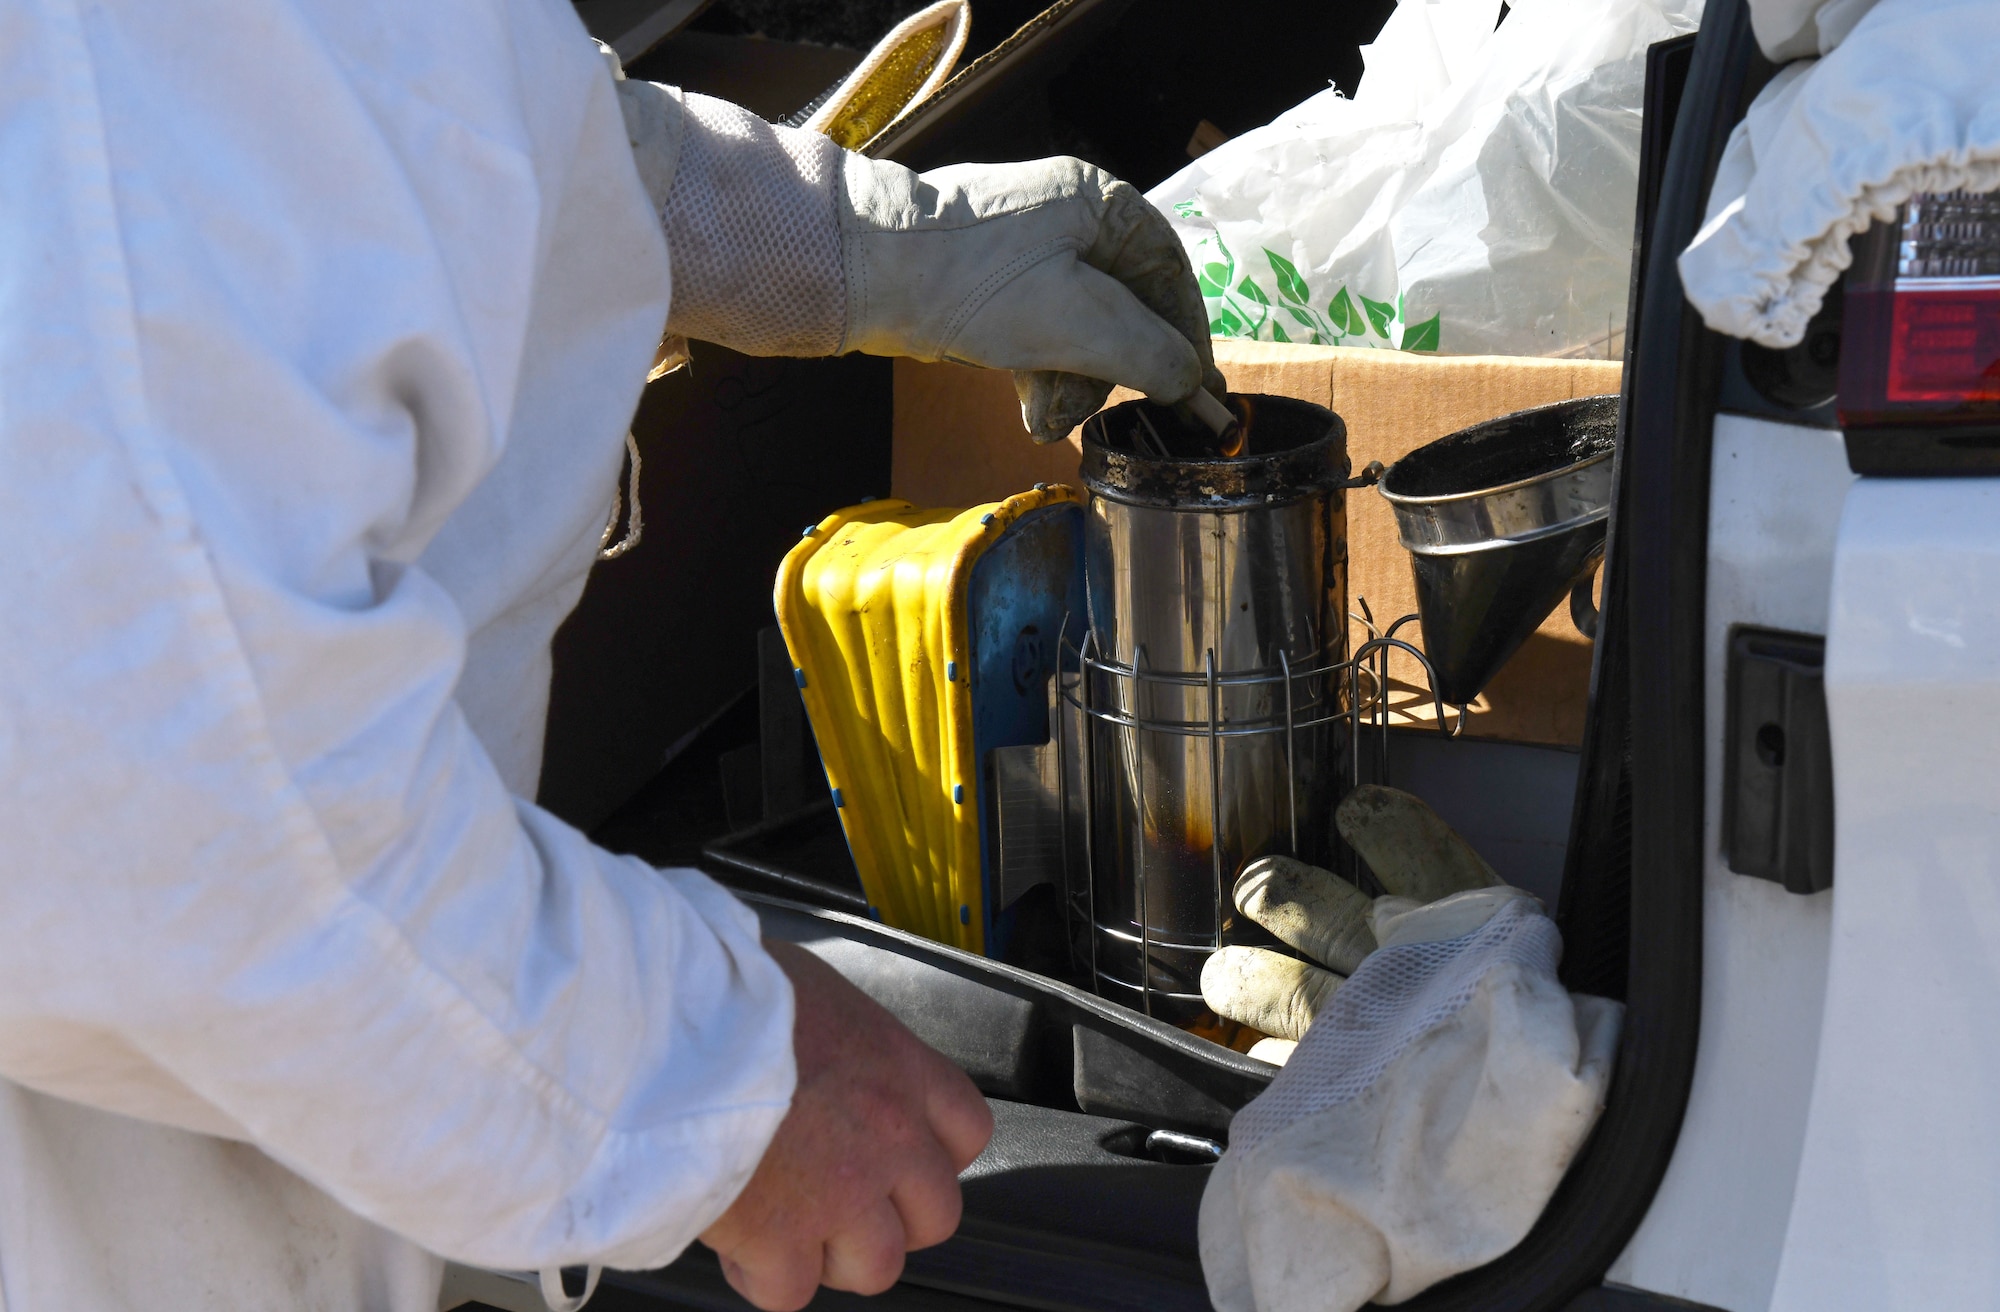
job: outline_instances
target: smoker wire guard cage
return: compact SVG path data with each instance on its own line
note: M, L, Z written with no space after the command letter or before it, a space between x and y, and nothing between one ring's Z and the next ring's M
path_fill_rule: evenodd
M1132 732L1208 738L1210 814L1219 812L1221 781L1217 739L1282 733L1292 786L1287 792L1289 855L1299 855L1296 767L1299 733L1311 729L1346 730L1332 751L1349 757L1348 783L1361 782L1363 729L1376 730L1369 772L1374 781L1385 782L1389 774L1390 715L1388 661L1391 650L1407 654L1425 670L1439 734L1455 738L1464 726L1464 707L1448 726L1429 661L1421 650L1394 634L1419 617L1406 614L1380 632L1362 602L1363 613L1350 615L1372 635L1349 656L1295 669L1283 655L1278 671L1217 672L1212 647L1205 654L1205 672L1199 675L1144 671L1095 655L1095 635L1087 631L1079 644L1065 620L1056 675L1057 723L1053 729L1064 864L1062 885L1075 969L1102 996L1118 1000L1137 996L1141 1012L1152 1017L1155 997L1191 1006L1203 1003L1199 993L1174 993L1153 987L1150 969L1135 982L1106 974L1096 952L1099 935L1132 943L1142 963L1152 959L1148 881L1143 861L1133 873L1138 932L1102 923L1096 915L1093 799L1097 789L1095 734L1083 730L1093 722ZM1204 690L1209 712L1206 723L1137 716L1095 704L1090 692L1092 672L1137 685L1147 683ZM1220 709L1222 689L1282 686L1283 717L1225 720ZM1222 843L1210 842L1216 930L1204 944L1177 943L1172 946L1215 951L1224 945L1225 912L1234 876L1225 873ZM1344 875L1360 884L1370 880L1351 850L1343 844L1338 848ZM1346 695L1356 685L1367 689L1362 697Z

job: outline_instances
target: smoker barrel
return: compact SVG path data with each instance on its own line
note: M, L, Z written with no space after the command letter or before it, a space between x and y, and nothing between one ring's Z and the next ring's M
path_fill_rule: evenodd
M1340 757L1334 748L1346 638L1345 513L1346 431L1338 414L1288 397L1248 397L1245 452L1232 457L1173 454L1202 449L1204 440L1163 408L1135 401L1096 416L1084 429L1082 474L1091 494L1085 532L1089 631L1066 663L1062 700L1080 750L1086 874L1071 886L1100 993L1179 1024L1203 1019L1198 974L1208 955L1224 942L1262 932L1237 924L1229 889L1246 863L1274 851L1327 863Z

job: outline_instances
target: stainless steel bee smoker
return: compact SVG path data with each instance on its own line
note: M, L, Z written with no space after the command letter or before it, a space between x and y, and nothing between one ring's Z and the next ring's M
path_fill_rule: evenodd
M1332 813L1346 756L1335 743L1346 700L1345 425L1327 408L1283 397L1239 398L1246 446L1232 457L1203 452L1170 410L1135 401L1099 414L1084 429L1082 475L1091 496L1084 526L1088 622L1081 634L1066 632L1057 706L1069 850L1068 902L1097 992L1176 1024L1196 1023L1207 1015L1198 987L1201 965L1216 948L1255 927L1237 927L1230 888L1246 863L1275 851L1326 864L1333 854Z

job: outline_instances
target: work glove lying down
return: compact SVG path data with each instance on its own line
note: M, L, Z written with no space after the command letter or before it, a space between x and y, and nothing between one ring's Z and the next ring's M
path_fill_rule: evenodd
M1336 874L1286 856L1266 857L1250 864L1235 883L1234 898L1238 911L1320 966L1265 948L1229 946L1212 955L1201 974L1204 999L1215 1013L1271 1036L1251 1049L1254 1056L1282 1063L1343 982L1378 945L1381 936L1419 910L1433 937L1454 937L1477 928L1505 902L1530 896L1505 884L1484 860L1419 798L1397 789L1366 784L1352 791L1336 810L1336 825L1344 839L1367 863L1389 895L1373 899Z
M1235 951L1203 978L1204 993L1216 1011L1299 1038L1295 1050L1266 1091L1235 1116L1226 1151L1205 1188L1199 1220L1200 1251L1211 1300L1221 1312L1352 1312L1366 1302L1400 1303L1443 1279L1491 1261L1517 1244L1536 1220L1596 1121L1610 1074L1622 1010L1616 1002L1568 995L1555 977L1561 939L1535 899L1506 885L1420 800L1389 788L1362 788L1341 804L1337 823L1392 894L1372 901L1331 875L1297 863L1260 863L1238 880L1238 904L1285 940L1336 969L1322 972L1270 952L1254 958Z
M1038 441L1058 440L1102 405L1114 383L1129 386L1162 403L1177 403L1204 385L1220 397L1223 381L1213 367L1206 312L1187 254L1169 224L1135 189L1081 160L1062 158L997 165L959 165L923 173L842 150L817 133L774 126L729 103L655 84L620 80L620 97L642 184L663 219L674 270L669 330L755 355L827 355L854 351L1013 369L1027 429Z

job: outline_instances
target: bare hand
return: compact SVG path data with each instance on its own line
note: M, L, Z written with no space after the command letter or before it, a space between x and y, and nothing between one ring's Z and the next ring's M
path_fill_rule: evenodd
M805 1306L820 1285L862 1294L881 1293L901 1276L905 1253L941 1242L956 1229L962 1210L957 1175L979 1154L992 1134L991 1113L968 1078L827 965L795 945L768 941L766 947L790 977L797 997L794 1046L799 1078L792 1105L745 1190L701 1240L717 1253L731 1287L765 1312L792 1312Z

